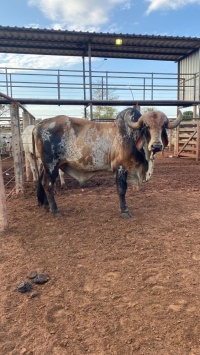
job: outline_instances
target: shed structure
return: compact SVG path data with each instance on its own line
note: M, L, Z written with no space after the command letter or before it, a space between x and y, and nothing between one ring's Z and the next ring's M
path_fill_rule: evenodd
M176 62L178 66L178 86L177 99L171 105L175 106L191 106L200 104L199 88L200 44L200 38L145 35L134 34L82 32L78 31L26 28L10 27L0 26L0 53L32 54L41 55L75 56L83 58L83 82L85 71L85 58L88 57L89 61L90 83L90 96L88 100L84 96L85 104L92 105L91 58L105 58L138 59L147 60L170 61ZM66 99L59 103L59 100L53 104L68 104ZM170 105L168 101L163 103L161 99L160 105ZM145 105L145 100L136 103ZM42 104L42 98L38 103ZM103 106L106 100L103 100Z
M83 83L85 76L85 58L88 57L89 65L89 99L84 94L84 100L60 100L59 98L53 101L42 98L35 100L20 98L14 98L19 102L27 104L36 104L75 105L79 104L90 107L91 118L92 116L92 105L138 105L149 106L149 104L159 106L194 107L194 117L199 117L200 93L200 82L199 78L200 66L200 38L165 36L113 33L101 33L45 29L6 27L0 26L0 53L7 53L45 55L72 56L82 57L83 63ZM177 63L178 71L178 81L177 100L156 100L156 102L143 100L136 101L132 100L120 102L116 100L112 103L107 100L92 100L92 76L91 57L100 58L110 58L133 59L168 61L172 61ZM177 138L176 153L180 152L179 145L179 139ZM10 103L6 98L1 98L0 103ZM184 152L186 145L180 150ZM199 146L195 151L199 152ZM199 153L195 157L199 158ZM199 143L197 138L197 145Z

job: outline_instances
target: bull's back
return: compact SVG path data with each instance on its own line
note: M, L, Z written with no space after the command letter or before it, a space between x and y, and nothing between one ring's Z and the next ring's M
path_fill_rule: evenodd
M67 164L74 167L78 170L83 170L83 171L103 169L110 164L109 158L110 154L109 155L116 133L116 125L112 123L98 123L77 118L65 116L56 116L56 117L45 120L38 124L34 131L35 139L39 153L43 158L43 164L47 163L52 164L52 161L60 166L63 164Z

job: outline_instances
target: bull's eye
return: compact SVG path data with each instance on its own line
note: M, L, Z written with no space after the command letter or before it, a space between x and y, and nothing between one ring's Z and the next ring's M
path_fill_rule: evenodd
M149 127L144 121L143 126L141 131L143 132L143 133L147 131Z
M164 123L162 128L165 129L167 128L167 122Z

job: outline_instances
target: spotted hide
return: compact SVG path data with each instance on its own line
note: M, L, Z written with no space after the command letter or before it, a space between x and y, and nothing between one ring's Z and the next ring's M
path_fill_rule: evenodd
M44 168L39 178L37 193L39 205L44 205L49 207L51 212L55 213L59 213L54 196L54 184L58 175L59 168L83 184L95 174L101 171L109 171L115 173L116 184L122 216L126 218L131 218L125 199L127 185L134 185L138 186L142 183L149 180L153 172L154 160L155 153L163 150L163 148L168 144L166 128L171 129L179 125L182 118L180 110L178 117L171 123L166 115L159 111L147 112L142 115L135 108L127 108L118 114L117 118L112 122L97 122L65 116L58 116L44 120L37 125L33 131L33 139L36 143L37 149L41 158Z
M22 134L22 139L23 147L25 154L27 160L29 161L31 170L33 177L33 181L35 181L37 180L37 176L36 172L40 170L41 160L38 152L37 149L35 150L36 162L35 161L33 155L32 135L32 130L33 132L34 125L30 125L26 127ZM59 174L61 186L63 189L65 186L64 174L63 172L59 170ZM37 163L37 168L36 166Z

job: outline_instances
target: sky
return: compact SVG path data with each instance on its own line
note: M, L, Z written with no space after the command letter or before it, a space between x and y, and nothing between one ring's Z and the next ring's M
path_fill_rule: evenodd
M1 3L0 22L1 26L54 29L82 31L103 32L122 34L161 35L163 36L200 37L200 27L199 23L200 7L200 0L88 0L8 0ZM0 67L42 68L65 69L82 69L82 59L73 57L44 56L5 54L0 53ZM106 60L100 59L92 59L92 69L97 70L114 71L164 72L177 73L177 64L173 62L110 59Z

